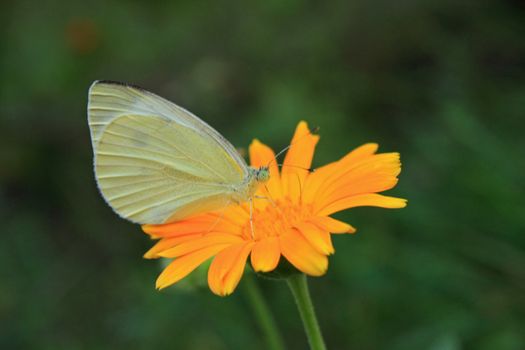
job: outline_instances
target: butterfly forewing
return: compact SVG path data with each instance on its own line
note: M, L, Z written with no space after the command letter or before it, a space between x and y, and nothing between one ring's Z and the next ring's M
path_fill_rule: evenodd
M180 219L197 213L219 208L228 204L232 186L240 184L244 179L247 166L231 145L209 126L188 112L153 94L128 86L103 83L95 83L90 90L89 120L95 157L95 171L98 185L106 201L122 217L141 224L158 224Z

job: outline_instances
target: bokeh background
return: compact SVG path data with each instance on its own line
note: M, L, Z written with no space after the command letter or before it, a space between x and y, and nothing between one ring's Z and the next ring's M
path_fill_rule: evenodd
M160 263L142 259L142 254L153 244L137 227L118 218L104 203L95 186L92 169L92 154L86 118L87 89L94 79L110 79L138 84L182 105L210 123L237 146L245 148L255 136L278 150L287 145L296 123L302 119L322 129L315 165L339 158L354 147L369 141L379 142L383 151L401 151L403 164L400 184L388 194L409 198L409 206L401 211L359 207L339 215L359 229L356 235L334 237L336 252L326 276L309 280L327 345L333 349L418 349L441 350L472 349L525 349L525 139L525 7L521 1L462 1L440 0L308 2L297 0L195 2L191 1L36 1L1 2L0 79L0 349L266 349L266 344L241 284L234 295L223 299L187 282L159 293L153 287ZM307 343L292 298L284 283L258 280L289 349L304 349Z

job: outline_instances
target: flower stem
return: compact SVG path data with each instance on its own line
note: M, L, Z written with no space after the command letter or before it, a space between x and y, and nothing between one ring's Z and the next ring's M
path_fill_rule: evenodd
M266 302L265 301L261 292L253 275L249 274L248 273L243 284L245 292L252 308L266 339L268 349L277 350L283 350L285 349L283 340L277 328L273 317Z
M318 323L313 305L311 299L307 283L306 275L302 274L296 274L288 277L287 281L294 297L301 316L310 347L313 350L325 350L326 348Z

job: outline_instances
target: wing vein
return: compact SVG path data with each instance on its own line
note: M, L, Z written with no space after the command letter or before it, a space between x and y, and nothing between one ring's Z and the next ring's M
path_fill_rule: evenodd
M207 164L197 159L194 159L190 157L176 145L166 141L169 144L174 148L184 155L189 159L194 161L203 166L209 170L218 177L222 179L224 182L225 178L214 169ZM147 127L147 125L145 125L139 121L134 119L137 119L135 118L131 118L133 119L138 123L142 125ZM168 121L170 124L174 121ZM156 131L158 130L153 130Z
M183 198L190 197L197 195L209 194L209 191L196 191L192 192L186 193L185 194L178 197L171 198L161 202L157 202L154 206L142 208L135 211L131 213L128 213L129 216L133 216L138 214L147 210L151 210L152 208L156 208L177 200L179 200ZM135 203L131 203L129 204L124 206L119 209L121 209L132 204L137 204ZM156 196L155 195L142 199L141 201L148 199L154 196ZM217 192L217 194L219 193L221 192Z

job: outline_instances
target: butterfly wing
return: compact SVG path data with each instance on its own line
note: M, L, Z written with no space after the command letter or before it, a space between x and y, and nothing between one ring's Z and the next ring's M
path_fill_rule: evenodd
M219 208L228 204L232 186L241 183L247 172L247 165L231 144L207 124L187 111L156 95L135 87L113 83L95 82L89 92L88 116L95 159L95 174L100 191L107 202L120 216L141 224L159 224L181 219L197 213Z

